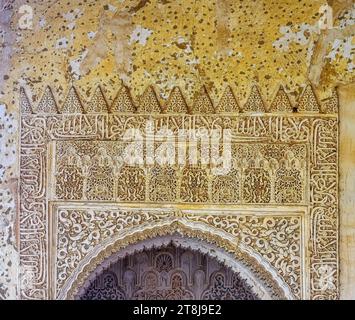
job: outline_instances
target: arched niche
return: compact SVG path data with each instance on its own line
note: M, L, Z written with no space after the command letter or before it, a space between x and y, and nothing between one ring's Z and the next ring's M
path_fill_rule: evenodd
M197 300L205 299L212 300L248 300L271 299L270 293L249 273L241 266L229 267L225 264L231 264L227 255L223 256L218 250L199 241L193 239L187 244L181 236L175 235L146 240L137 245L131 246L119 254L114 254L103 263L108 267L101 266L92 273L81 288L75 298L82 300Z

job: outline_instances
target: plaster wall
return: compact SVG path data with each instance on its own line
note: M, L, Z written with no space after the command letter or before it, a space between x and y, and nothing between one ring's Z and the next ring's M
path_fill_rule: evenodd
M132 87L133 98L137 101L148 85L154 85L161 101L166 101L172 88L177 85L181 88L188 102L192 102L202 86L206 86L214 104L218 102L228 84L232 87L239 101L246 102L252 84L258 84L266 104L270 105L280 85L284 86L294 105L307 84L312 84L320 100L328 99L335 87L339 87L340 103L340 148L341 288L341 298L355 298L355 216L354 211L355 174L354 170L355 146L354 85L348 85L354 82L354 27L355 8L352 0L337 0L327 2L334 8L334 31L320 31L318 25L320 8L327 3L323 0L231 1L160 0L80 1L1 0L0 5L0 229L0 299L16 299L18 295L18 276L21 272L18 265L18 180L19 176L18 155L19 91L21 86L25 87L33 106L37 105L46 86L50 84L58 104L62 103L70 86L74 84L83 98L88 101L98 84L106 90L106 96L111 103L122 84ZM24 4L31 9L31 14L25 22ZM21 22L30 27L21 28Z

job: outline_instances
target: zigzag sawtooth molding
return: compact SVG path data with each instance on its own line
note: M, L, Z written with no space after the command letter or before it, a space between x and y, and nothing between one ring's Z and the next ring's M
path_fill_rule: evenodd
M264 112L268 113L283 112L295 112L306 113L308 112L337 113L337 94L335 90L333 96L323 103L319 103L314 90L311 85L307 85L298 99L297 104L293 106L287 94L282 86L278 90L270 106L267 108L258 88L255 84L251 89L249 97L243 106L238 102L230 86L227 86L219 101L215 106L212 101L205 86L203 86L192 105L188 106L180 88L176 87L172 90L165 104L161 105L153 86L149 86L139 98L137 106L134 103L128 87L124 86L119 90L114 100L110 105L106 98L103 90L99 85L95 90L88 102L79 96L77 88L73 87L69 89L63 104L59 107L54 96L52 89L48 86L45 90L40 101L36 107L32 107L24 88L20 88L20 94L22 101L28 101L22 103L22 113L52 114L61 113L137 113L141 114L148 113L196 114L209 114Z

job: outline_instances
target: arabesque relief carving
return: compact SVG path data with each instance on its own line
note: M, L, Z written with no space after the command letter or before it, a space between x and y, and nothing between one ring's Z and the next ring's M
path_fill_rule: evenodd
M301 265L300 241L301 237L301 217L297 216L281 217L269 215L270 216L226 215L206 215L181 212L180 218L202 223L227 232L235 238L235 243L241 242L261 255L275 267L284 278L296 296L300 297L301 287L300 269ZM134 227L144 225L152 225L167 221L177 214L168 210L161 212L147 209L104 210L59 209L57 221L58 238L56 247L58 252L56 264L57 292L60 292L61 286L67 278L75 269L80 261L84 259L88 252L100 243L116 236L123 231L127 232Z
M151 226L172 214L188 221L202 224L227 233L235 238L236 246L241 243L270 263L289 287L295 298L338 299L338 133L337 98L320 105L309 85L300 97L298 106L292 106L284 90L280 89L270 107L266 106L257 87L252 87L250 97L244 107L239 104L229 86L216 107L208 95L207 88L203 88L192 106L187 105L179 88L173 90L165 106L161 105L152 86L147 89L137 105L133 103L128 88L122 87L113 103L109 105L101 88L97 89L89 102L83 101L75 88L71 88L62 106L57 105L51 90L47 88L37 108L32 108L23 88L21 92L21 168L20 185L21 191L19 221L20 238L21 294L24 299L55 298L70 274L93 248L108 237L122 235L131 228L147 224ZM146 145L138 143L132 147L146 160L137 165L128 164L124 161L129 143L124 135L130 128L145 133L147 121L151 121L155 131L169 130L176 135L179 129L196 130L231 130L231 169L223 175L214 174L212 166L204 163L202 146L198 145L199 158L196 164L184 163L150 163ZM166 158L178 157L178 144L163 150L164 141L157 139L149 146L157 152L166 153ZM205 212L194 213L193 208L198 205L207 207ZM165 204L169 204L176 209L164 211ZM128 209L127 204L137 206L141 209ZM294 208L301 208L296 216ZM98 203L103 210L96 210Z
M187 166L157 165L145 168L123 165L121 159L125 146L116 142L59 141L57 144L55 178L56 176L56 199L61 200L104 200L162 202L219 203L306 203L306 198L304 192L308 177L306 171L307 146L303 144L258 144L234 143L232 149L232 158L235 159L232 169L228 174L219 176L214 175L209 168Z

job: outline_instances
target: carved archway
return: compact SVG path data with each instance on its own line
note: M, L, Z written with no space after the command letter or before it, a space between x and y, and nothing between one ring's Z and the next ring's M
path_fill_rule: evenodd
M303 299L334 299L338 297L338 146L337 135L338 129L337 96L328 103L319 105L311 87L307 87L300 100L297 113L285 107L285 93L278 94L275 104L269 110L254 108L263 99L255 89L242 113L227 111L228 98L220 102L226 107L215 111L209 108L207 91L198 99L199 103L188 114L185 108L178 113L156 108L154 104L119 110L107 106L104 99L94 98L104 103L93 111L79 96L75 88L71 88L59 114L50 91L46 90L43 99L43 108L33 109L25 92L21 88L20 197L19 213L20 289L22 299L73 298L75 293L92 271L109 256L130 245L146 239L178 232L186 237L204 240L224 249L266 281L280 297ZM160 171L148 166L133 168L120 165L119 156L126 129L144 129L148 119L152 121L157 132L167 126L176 133L183 127L188 130L228 128L232 133L232 173L222 177L211 175L211 168L179 166L173 170L166 165ZM122 90L120 99L131 102ZM161 182L160 191L156 190L157 181ZM112 224L110 229L105 228L105 223Z
M235 272L239 273L255 291L258 296L264 299L295 299L289 287L279 275L275 269L262 257L257 253L252 251L227 233L198 223L191 224L183 219L175 219L175 220L153 227L137 228L128 234L122 237L116 237L100 244L85 257L67 280L58 297L60 299L74 299L86 289L97 275L101 273L115 261L132 253L142 250L142 246L149 244L151 248L155 246L165 239L165 243L172 240L171 235L178 242L179 246L188 249L200 250L201 253L212 255Z
M151 239L132 245L110 257L91 274L77 295L75 299L86 300L197 300L203 299L212 300L248 300L271 299L270 294L251 273L233 259L233 257L223 252L213 245L194 239L185 239L178 235L173 235Z

